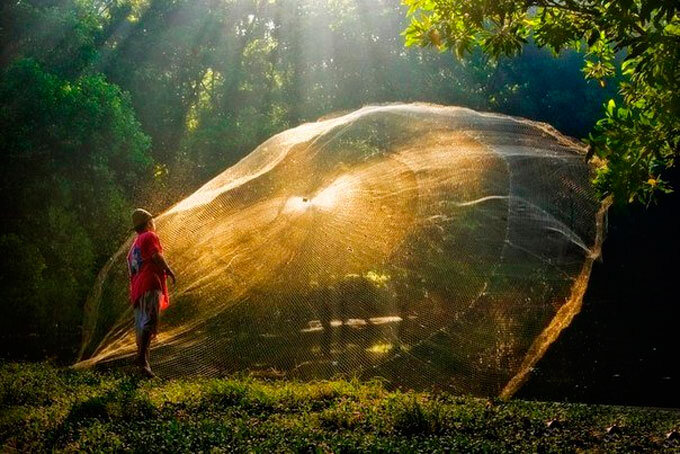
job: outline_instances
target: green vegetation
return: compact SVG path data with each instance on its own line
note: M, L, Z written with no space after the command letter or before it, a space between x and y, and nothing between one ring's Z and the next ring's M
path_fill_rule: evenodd
M44 342L51 342L80 324L82 297L89 289L102 258L111 254L124 233L131 201L137 194L138 182L150 177L149 139L141 130L127 96L100 75L88 75L69 80L50 72L33 59L20 59L4 73L0 87L0 147L3 163L0 167L0 199L5 210L0 235L0 285L3 295L0 331L20 336L35 332L44 333Z
M412 21L405 32L407 45L433 46L441 50L452 49L459 58L477 48L494 59L518 54L528 41L557 53L566 48L584 50L584 77L598 80L603 84L619 70L623 73L620 83L622 105L611 99L607 105L604 118L599 121L589 140L596 155L603 160L596 182L603 196L611 194L620 202L638 200L649 204L657 191L667 192L671 189L665 178L680 152L680 2L664 0L534 0L512 1L484 0L406 0Z
M478 53L465 63L420 48L405 49L400 32L408 24L400 0L285 0L273 1L251 0L19 0L0 4L0 202L5 209L0 230L0 337L7 348L0 353L4 358L58 356L63 360L72 360L79 341L83 303L97 273L127 235L130 208L141 205L160 212L250 152L270 135L335 111L346 111L371 103L425 101L508 113L551 123L565 133L580 137L588 134L614 90L584 80L579 70L583 56L572 50L555 59L546 51L531 46L521 57L495 62Z
M516 401L503 402L438 394L387 391L378 382L364 383L343 380L306 383L283 381L263 381L247 377L174 381L145 381L129 375L58 369L45 364L10 364L0 367L0 445L3 450L78 452L105 452L121 450L144 452L428 452L680 452L680 441L666 440L666 434L680 425L680 414L676 411L604 406ZM552 419L559 422L550 428L545 424ZM618 427L607 433L612 424Z

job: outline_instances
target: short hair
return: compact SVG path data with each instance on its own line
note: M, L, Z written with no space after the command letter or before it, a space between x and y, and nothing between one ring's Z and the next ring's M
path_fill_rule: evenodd
M135 232L139 234L140 233L142 233L148 229L148 227L149 221L152 219L150 219L145 222L139 225L134 227Z

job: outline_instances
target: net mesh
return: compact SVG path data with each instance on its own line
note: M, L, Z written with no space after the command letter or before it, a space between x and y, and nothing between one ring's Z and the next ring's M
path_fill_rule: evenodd
M180 280L171 293L172 306L163 314L160 333L152 348L152 367L163 376L220 375L241 371L299 379L326 378L342 374L364 378L378 376L395 385L416 388L434 387L479 395L512 395L549 345L579 310L593 260L599 255L604 208L591 189L591 169L584 163L582 146L541 123L461 108L416 104L366 107L341 117L305 124L272 137L239 162L161 215L156 224L168 258ZM87 302L80 364L121 363L136 352L125 262L131 238L103 269Z

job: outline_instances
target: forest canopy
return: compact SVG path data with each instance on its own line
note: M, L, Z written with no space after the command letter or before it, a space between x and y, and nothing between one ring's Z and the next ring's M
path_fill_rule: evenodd
M584 52L583 72L586 78L598 80L604 85L606 80L621 71L620 92L622 103L611 99L589 139L593 153L604 161L595 182L603 195L612 194L618 202L638 200L645 203L652 201L658 191L667 192L671 190L666 176L678 157L680 145L680 11L680 3L673 0L536 0L510 1L484 0L471 2L464 0L406 0L411 21L404 33L408 45L418 45L452 50L460 59L477 48L495 60L503 56L515 56L530 42L556 53L569 48Z
M617 94L616 83L602 87L595 81L583 79L582 60L596 58L573 46L550 46L563 49L556 58L539 38L520 31L524 53L494 60L470 45L465 62L447 55L416 47L406 48L400 32L409 26L408 9L395 0L19 0L0 5L0 196L6 217L0 228L0 253L4 257L0 274L0 317L5 344L18 350L8 354L26 354L31 338L49 354L71 355L79 339L83 303L99 269L127 237L129 210L141 205L160 212L241 158L272 134L336 111L345 111L373 103L420 101L463 106L521 116L549 123L568 135L611 141L598 146L600 156L618 164L614 142L629 136L609 135L608 122L620 126L623 134L634 134L641 122L625 128L619 117L638 119L677 96L658 88L659 97L642 96L630 75L617 75L637 94L634 102ZM456 16L433 16L437 9L423 9L431 22L427 29L439 29L441 46L456 47L455 36L446 34L446 24ZM661 189L666 183L657 176L665 161L658 157L650 164L641 160L646 180L650 171ZM661 139L674 116L668 115L653 126L662 128L654 140ZM614 98L615 106L592 132L607 100ZM407 40L430 44L426 35L407 34ZM630 165L631 182L640 180L638 168ZM536 17L523 10L527 21ZM642 138L652 139L651 128Z

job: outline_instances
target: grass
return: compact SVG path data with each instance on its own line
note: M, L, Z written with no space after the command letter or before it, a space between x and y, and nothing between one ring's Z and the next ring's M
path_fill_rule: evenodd
M0 451L112 452L117 451L159 452L564 452L680 452L680 442L666 439L667 432L680 428L680 411L512 400L505 402L443 394L387 391L379 382L363 383L343 380L306 383L283 381L263 381L248 377L162 381L142 379L122 373L104 373L56 368L45 363L25 364L10 363L0 366ZM620 429L607 435L606 428L614 424ZM548 428L546 422L555 419L560 423Z

